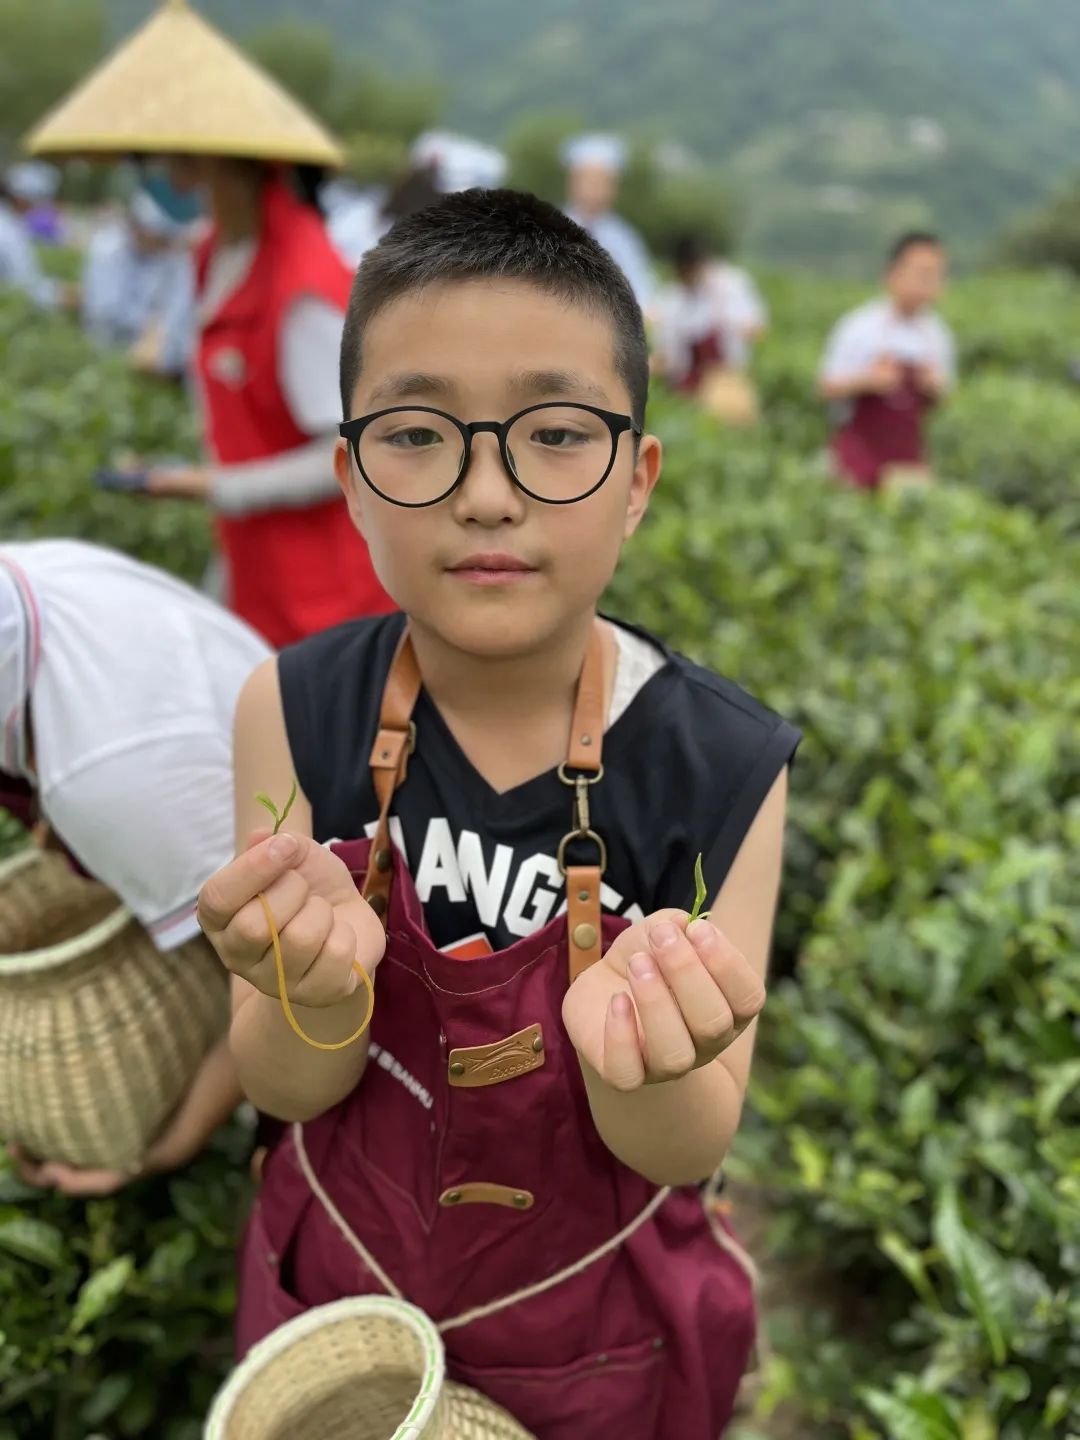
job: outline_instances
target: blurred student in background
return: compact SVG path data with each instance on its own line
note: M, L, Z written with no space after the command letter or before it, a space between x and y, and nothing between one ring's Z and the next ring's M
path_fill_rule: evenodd
M497 148L451 132L429 131L420 135L412 146L409 166L387 190L344 193L340 185L329 188L331 197L340 196L328 216L328 231L336 248L350 266L354 268L396 221L436 202L441 195L475 187L496 188L506 179L507 160Z
M673 388L696 394L708 372L714 368L742 370L748 366L752 344L765 333L769 317L763 300L750 274L712 252L699 237L688 234L678 238L671 251L676 280L659 291L654 309L656 367Z
M21 162L9 168L0 180L0 289L11 288L21 291L41 309L52 309L62 304L68 296L68 287L43 273L35 248L29 218L36 209L53 200L59 185L59 173L53 166L39 162Z
M861 488L877 488L894 472L925 471L927 464L925 427L928 411L946 395L956 379L955 348L951 331L934 309L946 279L947 259L942 240L929 232L912 232L900 237L891 251L884 279L885 293L841 318L829 337L820 373L821 395L834 407L835 425L831 449L836 472Z
M566 213L591 235L613 258L629 281L643 312L650 312L654 287L650 259L644 242L636 230L614 210L621 176L626 166L626 147L617 137L605 135L585 135L568 142L562 152L567 171L567 190Z
M193 352L195 323L194 267L187 241L188 226L168 215L145 190L138 190L123 215L98 229L91 237L85 256L82 285L83 321L89 333L103 347L127 349L136 368L160 375L180 376L186 371Z

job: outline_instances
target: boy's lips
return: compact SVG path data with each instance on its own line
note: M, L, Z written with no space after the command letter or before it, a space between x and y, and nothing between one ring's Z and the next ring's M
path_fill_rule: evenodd
M518 556L501 552L486 552L471 555L447 568L450 574L474 584L485 585L508 584L518 582L537 572L536 568Z

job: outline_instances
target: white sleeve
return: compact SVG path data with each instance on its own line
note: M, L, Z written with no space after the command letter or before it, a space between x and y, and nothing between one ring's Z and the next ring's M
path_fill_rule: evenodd
M215 465L211 471L210 502L221 514L242 515L282 507L302 508L341 494L333 469L333 439L323 435L296 449L265 459L229 465Z
M122 293L120 285L120 270L115 236L100 234L91 239L84 261L82 276L82 304L84 325L96 343L106 346L116 343L114 319L118 299Z
M678 323L679 304L677 291L672 286L665 286L658 291L651 312L651 325L655 342L655 350L662 360L666 374L680 379L685 370L685 341Z
M281 383L292 414L299 427L311 435L334 434L341 418L339 365L344 313L326 301L312 296L302 296L292 304L285 316L281 335L278 361Z
M162 332L161 345L158 361L159 369L166 374L178 374L187 370L194 354L196 335L196 289L194 260L188 251L177 251L168 270L160 318Z
M936 329L936 343L935 348L937 353L935 359L938 366L950 385L955 383L957 378L957 361L955 340L951 330L945 322L939 320Z
M159 734L88 762L41 795L42 809L59 836L91 874L119 895L151 933L160 950L172 949L198 932L194 905L203 882L234 855L230 740L224 727Z
M732 273L732 314L734 323L743 331L758 329L768 324L768 310L760 291L752 277L744 270L737 270Z
M3 227L4 254L0 263L0 277L4 283L20 290L42 309L52 309L59 303L60 283L46 276L42 271L32 242L20 223L15 220Z
M819 373L821 379L828 381L846 379L863 371L871 364L874 358L870 341L870 333L862 317L855 315L848 315L838 322L829 335Z

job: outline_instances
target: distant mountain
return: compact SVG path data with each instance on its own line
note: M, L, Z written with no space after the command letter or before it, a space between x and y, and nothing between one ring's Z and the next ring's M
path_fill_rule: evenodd
M238 37L282 17L322 23L360 60L406 75L433 74L448 87L448 122L496 140L520 114L538 110L574 110L587 122L683 142L703 158L724 163L743 201L747 247L769 258L846 263L880 245L888 233L905 224L938 223L954 238L962 255L970 256L1019 211L1036 204L1080 163L1080 92L1075 73L1080 50L1080 4L1072 0L649 0L550 0L536 5L510 0L307 0L301 10L293 0L197 0L205 14ZM114 27L126 30L149 11L147 0L107 0Z

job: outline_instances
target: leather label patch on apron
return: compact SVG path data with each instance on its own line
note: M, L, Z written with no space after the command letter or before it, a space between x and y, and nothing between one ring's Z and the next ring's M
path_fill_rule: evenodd
M542 1067L545 1062L545 1051L541 1024L536 1023L508 1037L487 1045L451 1049L448 1060L448 1079L451 1086L462 1088L478 1088L502 1083Z
M439 1198L439 1204L444 1207L452 1207L462 1204L492 1204L524 1211L533 1207L535 1197L531 1191L513 1188L488 1182L468 1182L443 1191Z

